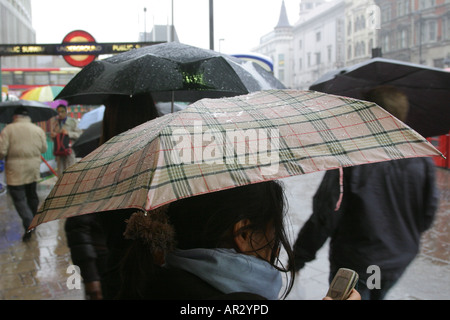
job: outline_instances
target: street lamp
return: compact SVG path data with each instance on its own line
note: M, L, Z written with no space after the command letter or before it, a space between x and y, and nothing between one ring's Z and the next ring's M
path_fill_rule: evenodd
M226 39L222 38L220 39L219 40L219 52L221 52L221 45L222 41L226 41L224 40Z
M210 50L214 50L214 21L213 4L213 0L209 0L209 20L210 38Z
M174 36L174 27L175 29L174 24L174 0L172 0L171 3L171 19L172 21L171 25L172 23L171 30L171 42L174 42L175 41Z
M147 40L146 24L146 12L147 10L145 6L143 10L144 10L144 42L148 41Z

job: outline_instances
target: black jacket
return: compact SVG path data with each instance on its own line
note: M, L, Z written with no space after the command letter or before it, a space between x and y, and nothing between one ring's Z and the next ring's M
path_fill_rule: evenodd
M162 300L267 300L260 295L244 292L238 292L226 294L223 293L192 273L179 269L158 268L157 274L152 279L144 285L145 289L141 297L131 296L119 296L118 299L139 299Z
M330 254L329 255L331 270L344 267L357 271L362 279L368 279L367 267L371 265L379 265L383 279L397 279L418 253L421 233L430 227L434 218L438 203L438 194L435 182L435 166L430 158L412 158L344 168L343 199L339 210L335 211L340 192L339 171L333 170L326 173L313 199L313 213L300 231L294 248L296 268L301 269L305 263L314 259L316 253L330 236Z
M100 281L105 268L107 251L106 244L106 238L101 225L99 224L95 214L89 214L67 218L65 225L65 229L68 246L70 249L72 261L74 264L80 267L81 276L85 282Z

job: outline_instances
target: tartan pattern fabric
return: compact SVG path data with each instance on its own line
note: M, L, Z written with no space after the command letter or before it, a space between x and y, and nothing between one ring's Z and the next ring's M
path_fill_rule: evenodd
M404 158L440 155L438 151L420 135L373 103L311 91L283 90L267 90L236 97L219 99L203 99L178 112L158 118L136 127L115 137L65 171L49 194L32 223L31 229L44 222L76 215L127 208L133 208L149 211L178 199L248 184L343 167Z

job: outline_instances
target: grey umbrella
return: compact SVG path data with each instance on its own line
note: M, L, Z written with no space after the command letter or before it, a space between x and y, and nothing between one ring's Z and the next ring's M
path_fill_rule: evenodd
M23 107L27 110L32 121L35 122L46 121L53 117L57 115L57 112L46 104L37 101L27 100L19 99L21 100L8 101L0 103L0 123L11 123L13 120L13 115L15 110L19 107Z
M309 87L312 90L360 99L364 99L364 93L374 86L386 85L395 86L407 95L410 103L410 111L406 123L422 135L428 137L446 134L450 132L450 73L441 69L405 62L381 58L374 58L358 64L330 72L324 75Z
M255 63L239 59L228 55L175 42L148 46L122 53L106 59L94 61L78 73L65 87L56 98L67 100L71 103L90 104L102 104L108 96L117 94L130 96L145 93L151 93L155 101L182 101L193 102L205 97L214 98L239 95L266 89L284 89L284 85L269 72Z

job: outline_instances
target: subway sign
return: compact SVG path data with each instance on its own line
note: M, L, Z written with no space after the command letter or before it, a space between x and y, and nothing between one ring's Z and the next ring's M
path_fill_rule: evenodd
M158 44L163 42L131 42L109 43L96 43L94 38L84 31L77 30L70 33L66 36L61 44L0 44L0 56L31 55L61 55L70 65L78 67L84 67L95 59L98 55L105 54L116 54L128 51L146 46Z

